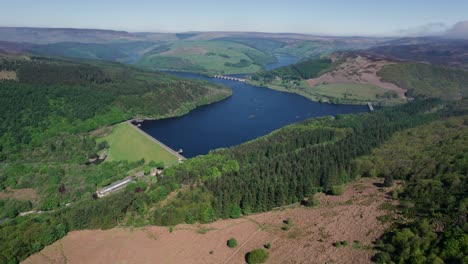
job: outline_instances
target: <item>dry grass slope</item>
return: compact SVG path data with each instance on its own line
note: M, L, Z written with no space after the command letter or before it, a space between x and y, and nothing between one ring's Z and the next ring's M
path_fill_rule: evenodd
M116 228L109 230L89 230L72 232L64 238L27 259L24 263L62 263L66 257L68 263L217 263L244 263L244 258L246 253L267 243L271 243L269 263L369 263L374 252L368 248L374 240L382 234L389 224L380 222L377 218L386 214L381 205L390 200L385 191L376 186L382 180L365 178L349 184L341 196L319 196L320 206L313 208L298 207L247 216L239 219L223 220L204 225L177 225L171 232L165 227L150 226L140 229ZM239 246L235 248L226 247L226 241L232 237L236 237ZM291 218L291 227L286 231L282 229L286 218ZM347 241L348 246L334 247L333 243L339 241Z

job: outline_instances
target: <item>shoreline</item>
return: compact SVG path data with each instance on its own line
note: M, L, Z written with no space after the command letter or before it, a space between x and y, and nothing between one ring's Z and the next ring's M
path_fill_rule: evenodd
M290 93L299 95L304 97L314 102L330 104L339 105L367 105L369 102L376 106L380 107L397 105L399 104L387 104L382 102L376 101L362 101L350 100L346 100L339 98L329 97L322 95L315 95L311 93L303 92L297 89L289 90L285 88L279 86L267 85L261 85L260 83L247 79L246 83L250 85L262 88L274 90L282 92ZM329 101L321 101L316 98L319 96L327 99ZM331 102L332 99L338 99L342 102L336 103Z
M159 145L166 150L178 158L179 163L187 159L179 153L174 150L155 138L150 135L138 127L133 124L134 119L132 119L130 120L125 121L125 122L132 127L137 131L154 142L155 143Z
M304 97L314 102L331 104L338 105L367 105L369 102L376 106L380 107L398 105L396 104L390 104L382 102L376 101L368 101L346 100L341 98L329 97L324 95L314 94L304 91L297 89L290 90L280 86L270 85L263 85L258 82L252 80L246 77L253 73L244 73L245 79L245 84L251 85L256 87L269 89L282 92L296 94ZM164 70L163 72L170 75L172 71L172 73L186 73L198 75L209 78L214 79L216 75L209 74L189 71L178 71ZM153 118L142 118L142 120L156 120ZM340 100L341 102L337 103L331 102L331 100ZM196 79L198 78L183 77L190 79ZM219 101L226 99L232 95L231 95ZM322 101L320 99L322 98L327 99ZM209 80L205 80L208 82L213 82ZM228 73L226 76L231 77ZM177 115L176 117L182 115Z

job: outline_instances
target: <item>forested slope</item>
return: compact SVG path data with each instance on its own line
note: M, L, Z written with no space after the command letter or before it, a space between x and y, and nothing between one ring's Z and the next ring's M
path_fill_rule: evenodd
M336 192L338 186L360 176L361 169L354 161L357 157L370 154L372 150L388 140L395 132L427 123L448 116L466 114L466 109L459 105L448 105L436 100L414 102L403 106L390 108L367 114L338 116L334 119L330 118L313 119L283 128L269 135L235 147L215 151L207 155L188 160L182 164L170 168L147 189L145 183L140 182L128 187L124 192L100 200L85 199L67 208L62 208L48 214L18 218L2 225L0 231L2 254L5 259L22 259L66 234L67 231L88 228L107 228L126 224L136 226L148 224L173 225L179 223L209 222L219 218L236 218L244 214L270 210L275 207L297 202L319 191ZM177 190L182 186L187 186L180 190L179 194L164 203L160 203L172 190ZM139 166L122 162L128 166Z
M417 63L398 63L384 66L378 73L382 80L387 82L391 82L403 88L408 89L407 96L422 98L440 98L446 100L454 100L468 97L468 70L450 68L436 65Z
M466 222L468 201L468 115L460 117L453 117L397 133L387 142L373 151L372 155L358 159L357 163L361 174L365 175L385 177L387 185L391 185L394 180L402 180L402 187L393 192L393 196L399 199L400 218L396 225L384 235L377 244L383 252L376 256L375 260L380 263L450 263L466 263L468 254L468 227Z
M155 117L163 117L179 115L185 113L199 105L205 104L222 99L230 95L230 91L226 88L206 82L184 80L159 73L149 72L127 67L118 64L51 60L46 58L33 58L33 61L21 60L15 62L5 63L4 67L17 72L18 81L1 81L0 109L1 113L0 134L0 149L5 156L9 150L25 145L38 146L44 143L42 139L66 132L87 132L100 126L116 123L136 116Z
M183 114L197 106L223 99L232 93L228 88L205 82L182 79L159 73L145 71L113 63L55 58L20 56L2 58L0 68L16 72L17 80L0 80L0 187L3 197L0 201L0 221L5 221L4 217L11 218L0 226L2 235L0 240L1 250L0 263L15 262L22 259L65 234L73 225L63 224L63 216L53 217L53 211L65 209L67 204L76 203L75 211L80 209L80 205L94 208L92 195L96 189L128 176L134 169L143 170L144 160L132 162L124 161L91 164L87 161L108 146L106 142L96 143L96 135L90 132L102 127L118 123L134 117L150 117L159 118ZM33 188L36 195L28 200L18 200L9 194ZM112 199L113 205L105 204L110 217L116 221L120 218L116 211L126 212ZM20 213L32 209L46 211L43 215L15 217ZM104 227L86 213L86 220L95 223L88 227ZM122 198L125 203L132 203L131 199ZM117 211L112 210L113 206L120 207ZM106 214L99 208L100 216Z
M333 192L335 187L360 176L353 160L359 156L368 154L387 139L395 132L434 120L440 117L442 113L428 113L441 106L439 101L422 101L417 103L387 109L370 114L351 115L339 116L335 119L326 118L309 120L298 124L289 126L260 139L231 148L215 151L205 156L194 159L179 166L171 168L166 172L164 182L173 180L187 184L204 183L201 191L212 197L211 207L214 216L223 218L237 216L250 213L267 211L273 208L297 202L312 195L318 191ZM155 211L156 224L173 224L184 221L184 217L194 216L170 204ZM214 159L229 161L240 164L238 168L226 171L225 162L213 162ZM180 198L192 202L198 198L190 198L190 191L185 198L182 194ZM193 166L195 162L206 166ZM172 218L174 214L178 215L177 219ZM168 216L172 219L165 219L164 216Z
M278 77L288 82L291 81L297 81L303 79L307 79L314 78L322 74L333 67L332 62L329 58L324 58L322 59L310 59L302 61L296 64L285 66L275 69L268 71L261 71L252 75L252 80L264 82L272 82Z

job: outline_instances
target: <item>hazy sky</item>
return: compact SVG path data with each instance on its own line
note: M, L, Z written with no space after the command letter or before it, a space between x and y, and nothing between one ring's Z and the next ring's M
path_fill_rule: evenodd
M459 21L468 20L468 0L340 0L267 0L235 0L231 1L213 0L195 0L191 1L173 0L162 1L156 0L82 0L78 1L58 0L0 0L0 26L64 27L114 29L132 31L157 31L170 32L193 31L244 31L291 32L349 35L388 35L400 33L411 33L450 26Z

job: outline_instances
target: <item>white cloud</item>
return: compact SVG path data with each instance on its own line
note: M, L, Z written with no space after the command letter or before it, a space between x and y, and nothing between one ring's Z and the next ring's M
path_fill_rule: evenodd
M444 35L448 37L455 38L459 38L468 39L468 20L466 21L462 21L457 23L447 30Z
M440 23L431 23L416 27L405 29L399 30L399 35L404 36L413 37L424 36L428 36L441 35L445 32L446 32L449 27L446 24L438 22Z

